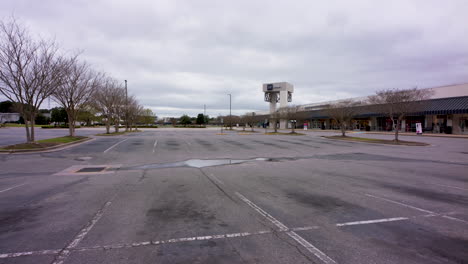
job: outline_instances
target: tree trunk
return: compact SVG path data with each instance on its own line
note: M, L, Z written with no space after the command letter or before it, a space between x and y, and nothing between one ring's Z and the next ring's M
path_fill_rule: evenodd
M28 122L28 115L26 113L22 113L21 115L23 118L26 131L26 132L27 141L25 142L30 143L31 141L30 132Z
M397 141L399 141L398 137L399 133L400 121L400 119L398 119L397 122L395 129L395 141L399 142Z
M254 132L254 125L251 126L251 131Z
M34 128L35 122L34 118L35 120L35 115L33 114L31 114L31 128L30 139L32 143L35 142L35 133Z
M277 123L275 119L274 126L274 133L277 133Z
M114 129L115 129L115 133L118 133L119 131L119 123L117 122L115 122Z
M109 134L110 134L110 123L108 119L105 124L106 124L106 133Z
M340 127L341 128L342 136L345 137L346 135L346 124L342 123Z
M26 115L24 115L23 118L25 123L26 135L27 139L27 143L30 143L31 142L30 129L29 131L28 121Z
M69 135L70 137L74 137L75 135L75 123L74 118L72 114L67 114L69 122Z

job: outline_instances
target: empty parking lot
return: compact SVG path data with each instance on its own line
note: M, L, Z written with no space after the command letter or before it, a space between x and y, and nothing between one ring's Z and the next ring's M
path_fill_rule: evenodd
M310 132L303 136L270 136L259 133L245 133L229 132L221 136L216 129L157 129L115 137L99 137L78 146L54 152L16 155L0 155L0 263L468 263L468 139L411 137L405 139L422 141L432 145L427 147L389 146L328 140L321 137L326 132Z

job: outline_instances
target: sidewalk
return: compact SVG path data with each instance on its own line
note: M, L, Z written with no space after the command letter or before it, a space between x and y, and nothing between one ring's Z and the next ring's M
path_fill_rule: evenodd
M399 135L404 136L416 136L433 137L437 137L458 138L467 138L468 140L468 135L452 134L443 134L423 133L422 135L418 135L414 132L399 132ZM392 132L372 131L357 131L347 130L346 133L349 134L354 134L352 133L361 134L369 134L388 135L393 135L396 133ZM313 129L309 129L306 131L315 132L333 132L338 133L341 131L339 130L329 130Z
M438 137L457 138L467 138L468 140L468 135L452 134L445 134L439 133L441 134L428 133L424 133L421 135L417 135L416 133L412 132L400 132L399 135L404 136L417 136L434 137ZM355 133L374 134L390 135L394 135L396 133L392 132L387 132L369 131L361 132L355 132ZM355 131L351 131L352 134Z

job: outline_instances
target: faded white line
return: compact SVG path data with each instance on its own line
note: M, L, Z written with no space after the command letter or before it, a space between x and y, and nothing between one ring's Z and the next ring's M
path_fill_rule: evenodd
M67 259L70 254L72 249L76 247L84 238L101 218L103 215L105 211L111 204L113 197L110 201L106 202L104 206L97 212L91 220L78 234L57 256L52 264L61 264Z
M155 153L155 150L158 142L156 139L155 142L153 146L153 151L151 152Z
M264 231L224 234L192 237L178 238L156 241L146 241L129 243L87 247L80 247L70 248L69 251L73 252L78 251L105 250L125 248L136 247L174 243L181 243L186 242L207 240L222 239L253 236L273 233L273 230L264 230ZM456 212L450 212L442 214L428 214L410 217L401 217L359 221L335 224L337 226L360 225L375 224L393 221L403 221L421 217L434 217L438 216L447 217L452 214L456 214ZM5 253L0 254L0 259L9 258L14 258L23 256L46 255L52 255L60 253L63 250L56 249L54 250L31 251L27 252ZM320 229L322 227L316 226L307 226L303 227L298 227L277 231L278 232L291 233L291 231L304 231ZM310 247L307 241L303 241L297 237L305 246ZM455 220L461 220L456 218L455 218ZM460 221L467 222L462 220Z
M389 218L379 219L360 221L351 222L339 223L335 225L340 227L343 226L359 225L370 224L387 222L400 221L405 220L409 220L409 218L405 217L397 217L393 218Z
M219 184L221 185L225 185L224 184L222 181L212 174L210 174L211 178Z
M3 190L0 190L0 193L8 191L24 185L27 183L23 183L25 184L22 184L14 186L11 187Z
M397 204L410 208L420 211L429 213L430 214L441 215L431 211L420 208L414 206L399 202L395 201L389 199L376 196L368 194L364 194L367 196L373 197L379 199L389 202ZM468 221L463 220L458 218L445 215L442 215L443 218L460 222L467 223L468 225Z
M312 253L326 264L332 263L336 263L336 262L324 253L314 246L309 242L300 236L296 233L296 232L293 231L285 233L287 234L308 250L308 251Z
M431 211L416 207L411 205L396 201L381 197L376 196L369 194L364 194L367 196L382 200L392 203L396 204L416 210L427 213L433 214L436 212Z
M129 138L125 139L121 141L118 142L107 149L102 153L107 153L107 152L121 143L127 140L129 140L127 139Z
M306 231L311 230L318 229L321 227L317 226L307 226L305 227L301 227L291 228L288 230L295 231Z
M136 247L154 245L158 245L174 243L178 243L196 241L200 241L222 239L244 237L267 234L272 233L269 229L264 231L235 233L227 234L212 235L191 237L179 238L170 239L166 240L147 241L131 243L124 244L110 245L94 247L90 247L78 248L74 250L78 251L96 250L103 249L114 249Z
M246 203L256 211L272 222L274 224L281 230L279 231L286 231L289 229L285 225L275 218L259 207L255 204L249 200L244 196L241 194L237 192L235 192L235 193L240 199Z
M460 222L467 224L468 224L468 221L463 220L458 218L445 215L441 216L444 217L444 218Z
M260 214L266 218L279 228L280 231L286 231L286 234L297 242L318 258L323 262L327 264L336 263L336 262L319 249L293 231L288 231L288 228L282 223L252 202L240 193L236 192L235 194L243 201Z
M0 254L0 259L10 258L14 258L23 256L27 256L46 255L51 255L56 254L60 252L60 250L44 250L40 251L34 251L24 252L10 253L6 253Z
M468 190L467 188L463 188L459 187L446 185L438 184L431 183L431 185L434 185L444 187L456 189L463 190Z

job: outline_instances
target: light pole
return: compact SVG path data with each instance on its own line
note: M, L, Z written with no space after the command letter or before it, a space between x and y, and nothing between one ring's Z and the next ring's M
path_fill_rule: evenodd
M125 104L125 118L126 126L126 130L127 132L129 128L128 117L128 97L127 84L127 80L125 80L125 98L126 96L125 101L126 99Z
M230 113L229 111L229 116L230 130L232 130L232 121L231 106L231 94L227 94L229 95L229 103L230 109L229 107Z

